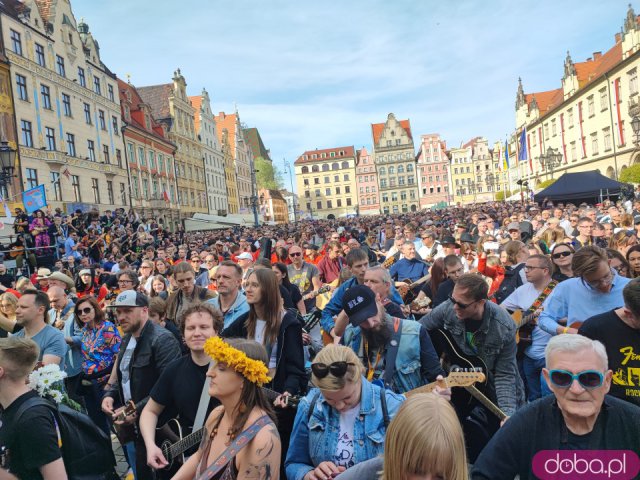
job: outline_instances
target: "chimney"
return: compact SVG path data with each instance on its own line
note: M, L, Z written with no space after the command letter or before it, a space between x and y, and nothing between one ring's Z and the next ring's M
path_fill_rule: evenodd
M596 52L593 52L593 59L596 60L597 60L602 56L602 52L600 51Z
M615 42L616 44L620 43L622 39L621 38L621 33L619 32L615 34Z

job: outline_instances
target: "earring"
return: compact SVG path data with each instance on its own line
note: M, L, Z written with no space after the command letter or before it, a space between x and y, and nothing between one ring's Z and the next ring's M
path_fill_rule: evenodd
M243 402L239 407L238 409L239 413L243 414L244 413L247 411L247 407Z

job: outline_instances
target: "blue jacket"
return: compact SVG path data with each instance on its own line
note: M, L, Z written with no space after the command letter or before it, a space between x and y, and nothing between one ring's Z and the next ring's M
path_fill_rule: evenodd
M328 333L334 328L335 324L333 317L339 314L343 309L342 305L344 295L347 289L358 284L356 277L352 277L341 285L334 291L330 301L324 308L320 322L322 329ZM390 293L390 298L395 304L403 305L404 303L402 298L392 283Z
M442 368L437 355L427 331L419 322L411 320L401 320L401 335L395 365L395 372L390 383L387 387L398 393L405 393L435 380L438 375L447 376ZM341 340L343 344L350 347L362 358L361 351L362 337L360 327L354 327L349 324ZM380 361L380 366L374 374L374 379L382 379L385 367ZM386 323L391 327L395 321L387 314ZM387 353L387 348L385 348L385 361Z
M389 273L394 281L403 281L408 279L413 282L428 274L429 268L425 262L416 259L410 260L403 258L390 267Z
M302 480L305 475L323 461L331 461L334 457L340 429L340 413L325 402L321 394L318 397L311 417L308 422L310 404L319 391L315 387L301 401L298 406L285 464L287 480ZM362 377L362 385L359 415L356 419L354 427L354 452L355 462L359 463L382 454L384 450L384 440L386 432L380 399L381 387L372 384ZM386 389L385 396L389 418L393 418L405 398Z
M245 296L242 292L238 292L236 299L233 304L228 311L224 313L224 328L228 328L232 324L234 323L236 319L245 314L249 312L249 306L246 300ZM209 301L206 302L210 304L221 311L219 300L219 296L207 300Z

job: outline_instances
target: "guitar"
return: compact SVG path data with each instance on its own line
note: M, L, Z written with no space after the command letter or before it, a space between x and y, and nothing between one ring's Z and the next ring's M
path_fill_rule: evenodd
M132 441L137 437L137 429L135 424L114 424L116 435L122 444ZM113 422L124 421L127 416L134 415L137 411L136 404L131 400L124 405L124 409L112 417Z
M405 396L408 397L415 394L426 393L431 393L437 385L442 388L461 387L472 387L477 382L485 382L486 378L483 372L474 370L468 371L459 370L450 372L447 377L409 391L405 392Z
M303 330L308 333L320 322L322 311L317 309L312 312L312 313L302 316L301 317L303 324Z
M332 289L329 285L325 285L323 286L317 290L308 293L303 296L302 299L304 301L312 299L316 297L321 294L328 292Z
M175 463L182 465L185 462L184 453L201 442L205 429L201 427L184 437L181 423L176 419L171 419L162 426L156 429L156 443L161 450L168 464L163 470L171 470ZM267 398L272 401L282 394L265 387L260 388ZM296 408L301 398L297 396L285 396L288 407Z
M398 259L396 255L393 255L384 261L381 266L384 268L388 268L392 266Z
M431 299L427 298L429 297L425 297L421 299L417 299L410 303L409 307L411 311L418 311L424 308L429 306L431 303Z
M483 372L485 376L489 376L489 371L485 363L480 357L463 353L456 342L446 330L438 328L429 332L434 347L443 364L444 370L455 371L459 368ZM484 406L501 420L507 416L495 405L493 397L488 390L488 378L484 381L478 382L478 386L474 385L452 391L451 401L461 418L467 417L478 403Z
M400 282L396 282L395 285L399 293L405 302L405 303L409 303L413 300L411 297L413 294L413 289L418 286L424 283L429 281L431 277L430 273L413 282L410 279L406 279Z

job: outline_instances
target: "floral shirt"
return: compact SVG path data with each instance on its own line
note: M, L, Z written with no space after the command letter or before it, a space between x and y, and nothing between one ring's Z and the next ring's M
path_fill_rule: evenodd
M105 321L94 328L85 325L82 330L82 352L83 356L82 367L84 374L91 374L102 371L112 366L118 353L121 341L121 337L113 322Z

